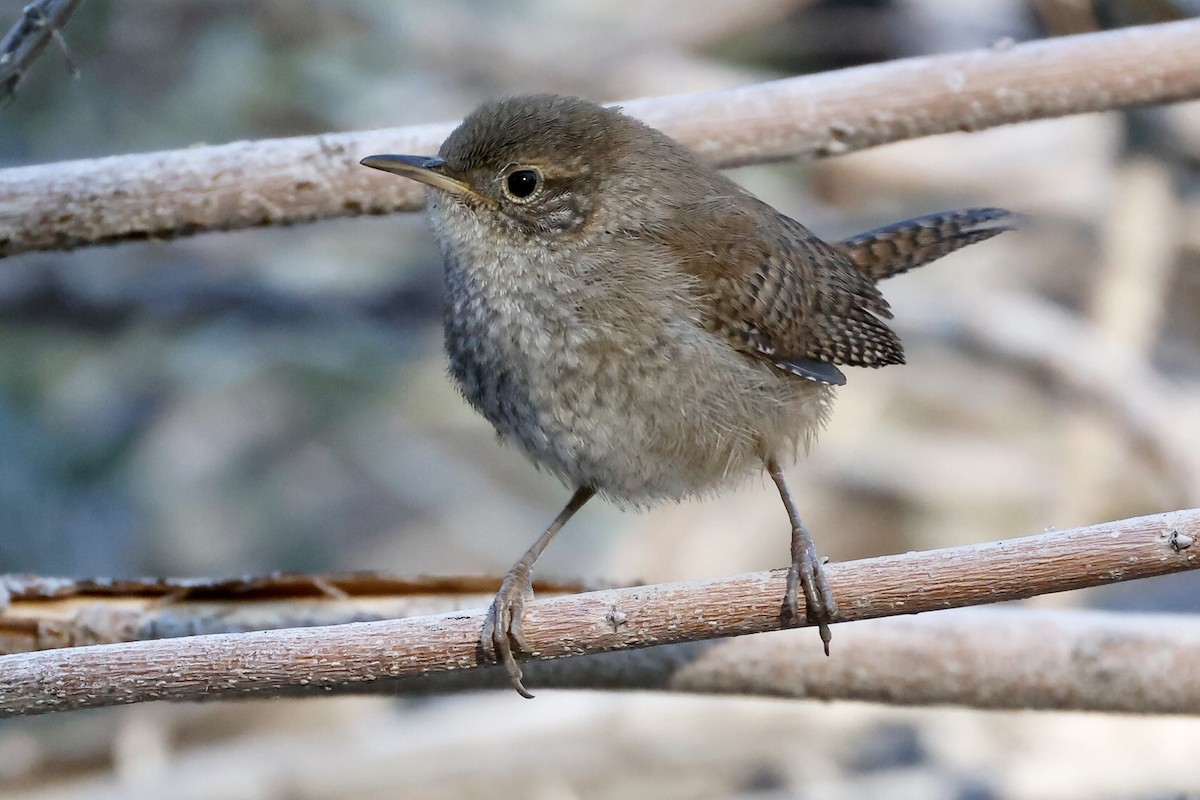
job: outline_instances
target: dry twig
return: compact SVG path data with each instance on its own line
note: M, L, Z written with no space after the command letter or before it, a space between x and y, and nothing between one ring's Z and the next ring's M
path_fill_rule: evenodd
M427 615L489 604L501 579L497 577L463 576L400 578L374 573L361 572L348 574L308 575L287 573L217 580L156 578L107 580L54 578L26 575L0 575L0 654L193 635L316 626ZM535 582L535 590L541 597L582 592L599 587L573 583Z
M21 17L0 42L0 104L11 100L29 67L53 38L63 47L60 31L82 0L37 0L24 7ZM74 72L74 67L68 56L68 65Z
M890 142L947 132L976 130L1016 122L1200 97L1200 20L1040 41L956 55L917 58L716 92L640 100L624 104L627 110L669 133L721 166L842 153ZM418 209L424 198L415 183L387 179L357 166L358 158L373 152L434 152L453 125L437 124L396 129L259 141L17 168L0 173L0 255L297 222L360 214L379 214Z
M417 679L438 673L479 668L479 637L483 612L479 610L401 620L91 646L0 657L0 714L5 716L158 700L190 700L358 690L386 679ZM1200 567L1200 508L993 543L899 555L831 565L829 575L840 610L835 621L842 622L1003 601ZM778 630L785 572L776 571L712 580L601 591L537 601L527 608L525 633L537 659L548 659ZM388 680L379 687L393 693L404 686Z

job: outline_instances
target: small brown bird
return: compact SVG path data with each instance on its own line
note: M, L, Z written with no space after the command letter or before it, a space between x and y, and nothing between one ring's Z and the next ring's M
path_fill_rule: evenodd
M807 617L819 625L827 654L836 606L812 538L802 523L780 465L811 444L829 415L835 387L845 383L842 366L878 367L905 361L900 341L883 321L892 315L875 283L1010 228L1011 214L1000 209L969 209L911 219L832 245L762 202L659 131L615 110L572 97L535 94L489 103L472 112L444 142L437 157L375 154L361 164L426 183L429 215L445 262L447 296L443 329L451 373L466 398L497 430L575 491L567 506L510 571L491 606L481 639L485 655L503 662L516 689L528 697L513 653L528 650L520 626L534 562L564 524L595 494L632 507L702 495L765 468L776 485L791 522L791 563L783 606L783 624L796 624L801 591Z

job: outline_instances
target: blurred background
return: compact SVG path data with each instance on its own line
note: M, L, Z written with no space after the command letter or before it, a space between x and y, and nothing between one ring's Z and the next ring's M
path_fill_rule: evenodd
M208 576L383 569L401 574L503 574L565 502L569 492L508 447L460 400L444 374L440 328L441 264L422 216L404 215L13 257L0 266L0 571L75 576ZM1200 106L1193 104L1056 120L892 145L832 160L737 169L734 179L829 239L958 205L998 205L1031 214L1029 225L884 285L909 354L907 367L851 373L826 435L789 476L821 551L835 560L997 539L1200 504ZM481 794L543 798L1182 798L1200 790L1200 721L545 691L531 704L508 692L416 701L387 698L123 708L0 724L0 797L467 797ZM533 90L611 100L713 89L853 65L1189 16L1200 3L989 0L538 2L327 0L84 1L63 32L81 74L73 80L51 47L0 115L0 164L13 166L232 141L455 120L486 98ZM788 525L768 480L717 498L634 513L589 505L539 562L539 576L621 582L689 579L784 566ZM1038 599L1038 604L1200 612L1200 577L1194 574ZM23 2L0 0L0 29L18 20Z

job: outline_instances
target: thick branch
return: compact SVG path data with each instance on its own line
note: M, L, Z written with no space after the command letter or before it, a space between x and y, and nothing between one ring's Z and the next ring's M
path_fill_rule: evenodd
M863 701L920 706L947 704L992 709L1080 710L1133 713L1200 714L1200 620L1194 616L1149 615L991 608L865 621L838 629L833 657L827 659L812 637L790 630L713 642L698 642L529 664L525 676L529 685L545 688L662 690L679 692ZM495 669L437 674L422 682L400 682L399 691L409 687L435 692L508 686L507 677Z
M828 660L805 632L788 631L716 641L692 642L527 664L527 679L540 688L647 690L870 701L910 705L951 704L983 708L1062 709L1140 713L1200 713L1200 617L1004 608L956 610L939 614L865 621L838 629L836 658ZM320 576L278 575L220 581L194 580L78 581L9 576L0 579L13 595L8 610L0 608L0 652L19 652L65 646L297 626L324 625L429 614L484 605L500 579L396 579L370 574ZM358 685L358 691L382 694L433 693L509 687L508 677L496 669L474 669ZM540 583L536 590L543 597L584 588ZM294 687L280 693L312 694L314 690Z
M412 678L480 667L479 640L483 610L390 621L80 647L0 657L0 716L168 699L175 700L273 695L307 691L354 691L385 678ZM1012 540L830 565L829 574L842 622L995 602L1191 569L1200 566L1200 508ZM536 658L548 659L778 630L785 573L777 571L714 580L601 591L537 601L527 608L524 631Z
M625 109L689 145L716 164L725 166L845 152L899 140L955 131L976 130L1015 122L1200 97L1200 20L1053 39L963 54L910 59L724 91L632 101ZM375 152L433 153L453 124L436 125L270 140L18 168L0 172L0 257L32 250L65 249L94 244L416 209L423 203L419 187L357 166L359 158Z

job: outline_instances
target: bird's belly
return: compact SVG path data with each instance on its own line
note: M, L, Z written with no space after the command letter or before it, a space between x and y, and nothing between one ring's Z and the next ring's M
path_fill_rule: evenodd
M832 392L828 387L794 378L741 354L682 319L646 327L639 335L589 326L541 322L532 314L516 320L493 314L446 319L446 343L451 372L467 400L506 438L519 444L534 462L558 475L569 487L589 486L618 503L640 505L699 494L759 469L766 454L785 456L810 440L824 420Z

